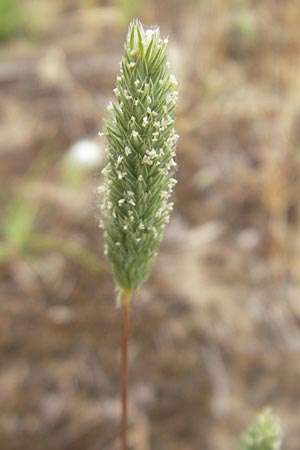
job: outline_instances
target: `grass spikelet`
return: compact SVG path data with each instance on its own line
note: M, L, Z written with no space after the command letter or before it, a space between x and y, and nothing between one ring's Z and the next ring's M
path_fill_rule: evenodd
M248 429L244 434L241 439L240 446L240 450L280 450L282 442L282 430L279 418L273 414L270 409L266 409L260 414L252 425Z

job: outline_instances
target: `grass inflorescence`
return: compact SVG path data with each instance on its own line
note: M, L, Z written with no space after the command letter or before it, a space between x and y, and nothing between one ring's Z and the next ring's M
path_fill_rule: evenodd
M104 229L105 250L111 261L117 286L120 290L129 289L133 291L139 288L150 272L154 264L157 248L162 238L163 230L173 206L169 199L173 187L176 181L173 177L175 166L175 149L178 136L174 129L174 114L177 97L177 82L174 76L170 74L167 58L167 39L161 40L158 27L146 30L139 21L135 20L130 24L115 90L116 100L108 104L108 115L105 125L104 133L107 141L107 164L103 171L104 183L99 190L102 196L102 216L101 225Z

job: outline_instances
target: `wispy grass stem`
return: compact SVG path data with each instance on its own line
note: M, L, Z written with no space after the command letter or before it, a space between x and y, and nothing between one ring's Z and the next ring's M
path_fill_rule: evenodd
M130 301L132 293L131 290L124 290L123 294L122 303L122 367L121 390L121 404L122 408L121 423L121 450L128 450L127 435L127 415L128 417L127 410L128 410L127 405L128 378L128 346L129 324Z

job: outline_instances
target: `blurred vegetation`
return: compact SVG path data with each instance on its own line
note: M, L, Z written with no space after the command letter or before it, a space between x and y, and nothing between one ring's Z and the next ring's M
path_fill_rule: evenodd
M253 50L258 38L258 30L257 19L255 15L252 10L248 9L239 9L236 11L232 12L228 21L228 49L232 56L237 57L247 56L247 54Z
M38 202L34 201L31 196L31 185L34 180L41 180L43 176L49 167L49 154L43 154L35 160L31 168L18 187L14 196L8 200L1 222L0 236L2 235L0 242L0 264L9 261L10 259L29 258L37 253L57 252L80 265L90 271L98 273L106 273L108 270L107 266L94 254L85 248L73 242L69 239L65 239L58 236L50 235L45 233L41 234L35 231L35 226L41 207Z
M25 14L20 4L21 2L17 0L0 0L0 41L4 41L22 33L24 29Z
M241 439L240 450L280 450L282 441L282 431L280 421L278 417L274 415L270 409L266 409L261 413L259 415L254 422L248 429L244 434Z
M127 25L129 21L133 18L137 17L140 9L140 5L142 1L143 0L118 0L118 2L123 18L125 24Z

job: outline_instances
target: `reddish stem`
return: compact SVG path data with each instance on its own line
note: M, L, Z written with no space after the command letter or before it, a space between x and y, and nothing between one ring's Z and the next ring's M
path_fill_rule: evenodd
M121 391L122 414L121 419L121 450L128 450L127 437L127 401L128 379L128 342L129 320L129 308L131 295L131 291L126 289L124 292L122 304L122 368Z

